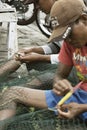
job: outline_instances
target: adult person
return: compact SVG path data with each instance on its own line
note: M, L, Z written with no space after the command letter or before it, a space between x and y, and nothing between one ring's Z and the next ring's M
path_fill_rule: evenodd
M14 58L13 58L5 64L1 66L0 67L0 80L2 80L5 74L6 77L10 75L12 73L16 71L21 65L21 64L26 63L27 67L27 68L29 71L34 68L37 69L38 69L37 66L43 65L45 67L42 67L45 71L47 69L48 72L48 68L50 72L51 68L53 69L53 66L51 64L58 64L59 60L58 59L58 52L59 52L63 42L61 41L55 41L53 42L52 42L43 46L34 47L20 50L19 52L18 50L18 55L15 55ZM51 79L50 76L48 74L43 76L36 77L36 79L32 81L33 83L33 87L36 83L37 81L37 86L43 84L48 85L48 84L49 83L45 84L47 80L48 80L50 84L49 85L50 86L52 85L51 81L52 81L54 74L54 73L55 72L51 73ZM45 10L47 10L47 12L50 12L50 10L55 1L53 0L47 0L49 1L45 0L44 1L42 0L37 1L39 2L39 6ZM55 69L54 69L56 72L56 65L54 65L55 67ZM24 0L26 4L28 1ZM72 75L75 75L73 71ZM34 64L37 62L38 65ZM40 66L39 69L40 70L41 67ZM49 6L46 5L50 4L49 5ZM46 64L43 64L44 62ZM43 63L41 63L42 61ZM42 72L42 69L41 70ZM48 77L50 78L47 78ZM77 83L77 80L76 81Z
M28 48L28 46L25 50L25 48L21 50L20 50L12 57L11 62L9 61L3 66L1 66L1 70L2 70L0 73L0 75L4 74L4 73L8 71L6 70L10 71L8 73L14 72L15 71L19 68L22 63L29 63L27 62L31 63L29 62L41 61L50 63L54 64L52 63L58 63L57 57L58 57L57 55L53 56L55 55L49 55L52 54L59 54L57 53L61 50L60 49L62 43L60 41L58 42L53 42L49 44L47 44L43 46L34 47ZM38 1L39 5L40 7L41 5L42 10L48 10L46 11L50 13L50 10L55 1L54 0L42 1L44 0L40 0ZM28 3L28 1L26 0L23 2ZM7 69L6 67L7 65ZM47 6L48 5L50 6Z
M29 1L36 1L36 2L41 10L47 14L51 13L50 12L50 10L52 6L56 0L24 0L24 2L23 0L24 4L27 4L31 2Z
M56 37L56 39L63 38L65 42L63 44L61 50L59 54L59 61L57 72L55 76L54 81L53 89L44 91L45 90L36 90L24 87L16 86L12 87L8 89L3 92L0 98L0 120L3 120L12 117L15 113L17 104L20 103L31 106L42 108L55 107L61 98L68 92L73 90L72 84L67 80L67 76L68 76L73 66L75 66L77 71L77 75L78 75L80 79L79 82L84 81L79 85L80 89L73 93L73 95L64 103L67 104L67 112L65 117L70 118L72 118L78 115L78 116L84 120L86 120L87 118L87 82L86 78L87 72L86 66L87 56L87 45L86 47L87 41L87 8L84 4L82 0L78 0L74 1L70 0L60 0L56 2L55 2L51 10L51 21L54 27L53 20L55 20L55 27L53 28L53 32L51 37L50 40L55 40ZM58 110L60 115L64 116L63 112L61 115L61 110L62 106L58 106ZM71 103L74 107L69 107L70 105ZM72 102L76 102L74 106Z
M12 73L16 71L23 63L26 63L27 67L29 71L33 68L34 70L35 66L35 62L38 62L36 63L41 64L41 62L45 63L48 63L48 67L49 65L51 69L51 64L55 64L58 63L58 53L60 50L61 42L53 42L48 44L47 44L43 46L34 47L20 50L7 62L0 66L0 81L1 81L5 78L3 78L4 76L7 77ZM41 6L41 9L45 11L45 13L51 12L50 11L50 10L54 2L54 0L42 1L44 0L39 0L38 3L39 1L39 6ZM43 76L41 79L40 77L40 81L37 79L35 79L39 81L37 82L43 82ZM45 70L47 65L47 64L44 67ZM46 73L45 75L44 77L46 77ZM44 83L39 83L42 84ZM48 5L50 6L47 6Z
M46 84L48 87L48 89L50 85L51 87L51 83L53 79L54 73L56 71L58 62L58 54L60 50L60 48L58 44L58 43L61 44L58 41L56 45L56 43L50 43L46 45L42 46L33 47L31 48L23 49L17 52L18 53L14 55L10 60L6 61L6 63L2 63L4 64L0 66L0 81L3 81L5 76L5 79L10 76L13 72L15 72L20 68L22 64L26 63L27 69L29 72L33 69L36 69L34 70L39 71L38 75L36 75L34 79L30 80L32 81L28 83L33 85L30 87L35 87L35 86L39 87L44 85L44 88ZM45 82L48 81L49 81L49 83ZM51 77L49 76L50 74L51 76ZM41 66L43 67L40 67ZM32 79L32 76L31 77Z

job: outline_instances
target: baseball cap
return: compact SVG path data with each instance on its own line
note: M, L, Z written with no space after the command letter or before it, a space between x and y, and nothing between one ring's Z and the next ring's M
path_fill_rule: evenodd
M57 40L62 38L63 39L64 39L70 30L71 28L69 27L71 23L75 22L81 15L84 11L87 11L87 8L84 3L83 0L57 0L53 5L50 12L50 19L51 25L53 29L52 33L49 39L48 38L48 42L50 42L54 40L54 39L58 39Z

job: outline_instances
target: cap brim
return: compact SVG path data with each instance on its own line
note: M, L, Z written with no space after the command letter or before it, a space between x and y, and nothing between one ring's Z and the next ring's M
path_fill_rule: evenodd
M48 43L53 41L57 39L58 41L58 39L61 40L62 40L62 37L64 33L68 27L68 25L63 27L59 26L55 29L53 30L51 35L49 39L48 38Z

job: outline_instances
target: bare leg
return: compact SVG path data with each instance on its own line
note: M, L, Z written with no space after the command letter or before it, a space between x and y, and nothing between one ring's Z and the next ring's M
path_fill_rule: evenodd
M45 92L42 90L36 90L28 88L15 86L16 87L12 87L4 91L1 96L0 101L0 111L1 109L0 114L0 120L6 119L14 115L16 110L16 105L17 103L21 103L28 106L32 106L42 108L47 108L47 106L45 96Z
M5 77L14 72L20 67L21 63L20 61L17 61L13 59L14 60L10 60L3 65L0 66L0 80L3 79L4 75Z
M4 120L4 119L12 117L14 114L15 116L15 111L11 109L9 109L11 110L8 109L0 111L0 120Z

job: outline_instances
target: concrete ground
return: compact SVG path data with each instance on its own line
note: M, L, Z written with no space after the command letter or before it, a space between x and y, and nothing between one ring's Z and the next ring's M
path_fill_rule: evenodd
M47 39L49 39L45 37L38 28L35 22L27 26L21 26L17 25L17 35L18 47L19 49L27 47L36 46L43 45L47 43ZM32 75L28 75L28 70L27 72L26 66L24 63L17 71L6 78L1 82L0 83L1 88L7 86L19 85L23 84L27 84L30 80L28 76L34 77L32 76L34 75L30 76ZM0 28L0 64L4 64L8 59L7 55L8 53L7 49L8 50L7 42L6 42L8 30L7 32L7 23L3 23L2 27L1 25Z
M43 45L47 43L47 40L48 38L44 36L37 26L35 22L32 22L34 23L27 25L29 26L21 26L17 25L17 37L18 49L21 49L27 47L38 46ZM0 82L0 86L2 87L3 86L12 86L16 84L17 85L22 84L23 81L23 84L29 82L29 80L26 80L30 78L26 76L29 76L33 77L33 75L29 74L31 75L28 75L27 71L26 66L24 63L16 72L6 78L6 76L3 77L4 82ZM0 65L3 64L7 63L5 62L8 61L8 47L7 43L8 33L7 23L3 22L1 27L1 23L0 25ZM1 9L1 5L0 7Z
M26 47L36 46L43 45L47 43L47 39L41 32L38 28L35 22L27 26L21 26L17 25L17 34L18 48L20 49ZM3 23L2 27L1 25L0 28L0 61L4 61L3 60L7 59L7 50L8 48L6 38L7 40L7 32L8 34L7 27L7 23Z

